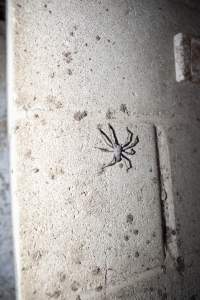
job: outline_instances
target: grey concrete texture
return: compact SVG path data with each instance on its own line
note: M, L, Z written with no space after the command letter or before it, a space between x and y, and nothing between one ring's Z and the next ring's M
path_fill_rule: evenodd
M186 5L188 6L186 7L193 9L198 9L199 11L200 7L200 2L197 0L173 0L177 2L179 1Z
M6 93L6 63L5 26L5 22L0 22L0 299L6 300L10 300L15 299L14 282L13 244L12 235L11 208L9 169L8 141L7 134L7 116Z
M191 60L192 62L191 67L191 71L192 77L194 80L192 81L199 83L200 81L200 39L198 38L192 38L191 41Z
M199 252L200 248L199 229L199 171L200 166L199 145L200 109L199 102L199 86L191 83L177 83L175 79L175 67L173 45L173 36L179 32L187 32L195 36L199 36L199 11L189 9L183 4L165 0L139 1L106 0L100 1L13 1L9 3L9 25L12 59L10 71L14 73L14 92L10 97L10 134L12 147L12 164L13 198L20 211L13 217L19 221L19 238L18 267L20 299L73 299L198 299L200 295ZM133 167L127 172L124 160L102 171L102 165L111 161L114 154L100 151L94 147L108 147L101 137L98 126L108 134L108 123L112 124L120 143L124 143L128 134L126 126L133 132L133 141L137 134L140 141L134 148L136 154L130 157Z

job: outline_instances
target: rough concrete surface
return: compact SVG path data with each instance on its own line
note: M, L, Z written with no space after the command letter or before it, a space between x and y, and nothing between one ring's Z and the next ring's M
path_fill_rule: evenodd
M191 43L191 59L192 63L191 68L192 77L194 78L194 82L200 83L200 39L198 38L192 38Z
M5 67L6 69L5 59L6 61L5 48L5 26L4 22L0 22L0 299L6 300L10 300L15 299L14 292L14 278L13 255L12 230L11 221L11 210L9 178L9 165L8 152L7 129L7 117L6 94L6 79L5 81L6 74Z
M25 300L62 299L78 300L95 299L198 299L200 295L199 253L200 249L199 228L199 171L200 166L199 145L200 109L199 100L199 86L191 83L177 83L175 79L175 68L173 46L173 36L179 32L188 32L192 35L199 36L199 12L188 8L184 4L162 0L143 1L139 0L66 1L58 0L39 1L11 0L9 4L9 16L10 50L13 55L9 71L13 74L14 92L10 94L10 132L12 148L12 164L13 198L19 209L15 216L19 222L19 237L18 268L20 297ZM102 171L102 165L112 160L112 152L101 152L97 147L109 147L103 140L98 128L109 134L108 123L112 125L120 142L124 144L128 134L126 126L133 132L133 141L137 134L140 141L133 149L137 152L130 157L133 167L127 172L124 160Z

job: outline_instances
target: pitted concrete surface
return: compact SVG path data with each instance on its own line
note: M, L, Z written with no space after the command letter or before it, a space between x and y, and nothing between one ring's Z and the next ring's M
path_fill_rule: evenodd
M23 194L24 209L21 213L21 217L24 223L28 215L30 222L26 228L34 233L33 238L25 247L29 249L27 260L31 256L33 261L30 266L23 265L28 276L34 281L33 270L38 270L38 264L42 264L42 268L46 276L40 278L40 287L48 280L48 289L52 286L51 277L57 255L65 249L65 253L62 259L62 265L67 265L66 276L72 284L72 293L80 287L87 289L88 284L92 288L100 291L113 284L117 285L133 277L135 273L140 273L159 266L163 263L164 259L161 222L159 180L156 152L155 131L153 127L141 124L136 125L127 121L120 123L121 128L115 126L118 138L122 140L127 134L125 125L138 134L140 139L135 155L132 159L133 168L127 173L125 164L121 162L101 172L101 167L103 163L112 159L112 153L103 153L93 147L102 145L97 128L93 127L93 118L89 122L89 117L80 123L74 124L74 120L58 119L58 115L52 116L45 126L41 123L43 119L47 120L49 113L39 113L36 122L34 113L28 121L18 123L17 137L17 149L25 159L20 169L23 174L18 183L17 195ZM45 156L46 152L47 141L56 139L48 148L48 159L42 163L40 158ZM53 253L48 251L47 239L52 249L56 249ZM25 186L29 186L29 195L24 194ZM38 150L37 148L42 138L43 142ZM52 229L57 238L52 238ZM73 273L76 269L77 274L75 279ZM54 200L59 196L59 204ZM35 200L31 205L33 194ZM65 134L60 133L61 127ZM39 190L34 188L40 185ZM51 211L49 216L47 208ZM25 139L27 144L22 144ZM49 133L45 132L48 127ZM28 162L29 166L25 167Z
M20 293L22 299L128 299L196 299L200 298L199 284L199 212L198 198L199 192L199 128L200 124L199 87L190 83L178 84L175 79L175 68L173 48L173 36L179 32L189 32L195 36L199 34L199 13L173 1L76 1L13 1L9 5L10 30L14 56L9 72L14 72L14 92L10 98L10 111L13 115L10 126L11 143L14 147L12 163L13 196L19 208L19 213L14 216L19 219L20 247L18 268ZM121 144L127 139L127 126L140 141L134 149L136 153L130 157L133 167L126 173L125 160L101 171L102 165L111 161L112 153L102 152L94 147L105 147L97 126L108 132L108 123L112 124Z

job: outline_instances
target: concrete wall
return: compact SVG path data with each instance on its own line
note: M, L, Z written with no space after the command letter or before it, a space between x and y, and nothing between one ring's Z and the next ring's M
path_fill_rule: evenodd
M19 236L18 268L20 293L22 299L161 299L196 299L200 298L199 281L199 254L200 246L199 231L199 173L200 169L199 138L200 117L199 86L189 83L178 84L175 80L173 38L178 32L186 32L192 35L199 35L199 12L177 2L162 0L145 1L141 0L61 1L13 1L9 1L9 34L11 63L9 68L11 89L10 98L10 132L12 148L12 164L13 200L17 207L15 217L19 222L18 232ZM127 174L125 160L102 171L102 165L112 160L112 153L101 152L97 147L105 147L98 128L108 133L108 123L112 124L120 141L124 143L128 134L126 126L141 140L135 148L136 154L130 157L133 166Z

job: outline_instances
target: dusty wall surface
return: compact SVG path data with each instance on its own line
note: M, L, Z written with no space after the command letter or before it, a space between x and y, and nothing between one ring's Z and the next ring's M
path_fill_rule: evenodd
M179 1L188 6L188 8L192 8L193 10L193 8L198 9L200 9L200 4L198 0L173 0L177 2Z
M6 79L5 81L6 73L6 68L5 37L5 26L4 22L0 22L0 299L10 300L15 298L14 295L14 278L13 255L12 230L11 221L11 209L9 177L8 141L7 134L7 116L6 93Z
M14 92L10 96L10 114L15 117L10 121L10 134L13 147L12 168L13 196L19 212L14 215L19 221L19 232L18 273L21 299L164 299L195 299L200 296L199 285L199 261L198 254L200 249L199 228L199 172L200 166L199 143L200 112L199 99L199 86L189 83L178 84L175 80L173 37L179 32L188 32L192 35L199 35L199 14L180 3L162 0L144 1L76 1L13 1L9 3L10 32L12 44L11 51L13 55L10 72L14 74ZM113 153L100 150L96 147L112 149L103 140L98 127L109 135L108 123L112 124L119 142L124 144L129 135L127 128L133 132L133 142L138 135L139 143L134 147L135 155L127 154L133 166L127 173L126 168L130 161L125 159L103 170L102 166L112 160Z

